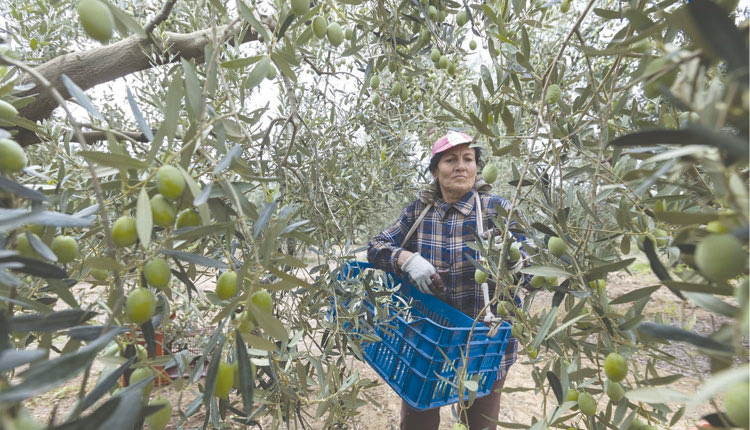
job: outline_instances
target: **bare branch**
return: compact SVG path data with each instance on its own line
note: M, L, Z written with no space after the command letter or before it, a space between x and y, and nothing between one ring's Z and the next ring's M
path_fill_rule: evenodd
M110 133L119 138L126 139L135 142L150 142L143 132L121 131L109 130ZM95 142L102 141L107 139L107 131L99 129L97 130L89 131L85 131L82 133L86 141L85 143L91 144ZM78 142L78 137L74 134L71 141Z
M261 137L261 142L257 157L258 159L262 159L265 148L266 143L268 143L270 139L270 134L272 130L276 125L278 123L283 121L284 125L288 122L288 118L280 117L272 119L268 126L262 138Z
M291 153L298 132L299 122L303 122L303 121L298 112L298 101L295 94L294 89L288 77L282 74L282 78L287 91L291 113L289 117L288 122L292 124L293 128L288 147L286 152L282 160L278 165L282 166L286 165L287 160Z
M303 61L305 61L312 69L317 75L335 75L335 72L327 72L319 69L307 56L303 56Z

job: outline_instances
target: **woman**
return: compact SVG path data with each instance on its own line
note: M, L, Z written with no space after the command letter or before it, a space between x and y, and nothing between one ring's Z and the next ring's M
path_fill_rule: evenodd
M429 169L434 178L432 185L420 194L419 198L404 209L396 223L373 238L369 243L368 260L377 268L403 276L407 275L422 292L429 294L441 293L450 304L475 319L485 304L481 291L474 278L475 267L466 255L478 260L479 254L467 245L475 240L474 232L495 228L502 231L505 227L491 222L498 214L497 207L510 209L510 203L507 199L487 193L490 187L477 174L482 165L479 148L470 148L473 138L463 133L452 131L434 142ZM500 393L509 367L515 361L517 341L511 338L490 394L477 399L468 410L466 425L471 429L494 429L499 410ZM400 428L406 430L437 429L440 421L439 408L422 411L413 410L402 400ZM514 232L515 241L524 241L524 236ZM476 207L476 201L481 201L481 208Z

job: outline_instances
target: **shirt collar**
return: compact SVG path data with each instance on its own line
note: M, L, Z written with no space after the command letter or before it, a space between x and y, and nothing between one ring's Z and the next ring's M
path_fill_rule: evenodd
M435 207L441 219L444 218L451 207L455 208L459 212L466 216L470 215L475 205L475 189L473 188L468 192L458 201L452 205L446 202L441 196L437 196L435 200Z

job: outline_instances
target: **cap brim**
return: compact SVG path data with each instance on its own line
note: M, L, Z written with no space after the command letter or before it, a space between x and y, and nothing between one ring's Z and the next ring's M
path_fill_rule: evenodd
M464 133L458 132L450 132L437 140L434 144L432 150L432 156L450 149L454 147L463 144L470 143L474 140L472 137Z

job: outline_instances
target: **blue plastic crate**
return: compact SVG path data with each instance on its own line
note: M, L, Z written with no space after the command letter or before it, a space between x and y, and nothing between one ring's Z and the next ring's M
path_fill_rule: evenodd
M460 398L458 391L459 379L462 368L466 369L465 380L474 380L478 383L477 398L489 393L494 382L510 336L510 324L503 322L494 335L489 338L489 329L480 322L475 325L473 319L435 297L423 294L403 280L395 279L396 283L403 284L398 294L411 306L405 315L390 307L390 320L375 325L374 332L383 340L376 342L363 342L363 355L367 363L413 408L419 410L429 409L458 402ZM370 263L353 261L347 263L338 280L356 278L362 271L373 268ZM374 304L365 301L363 309L374 317ZM468 399L469 393L464 388L463 399Z

